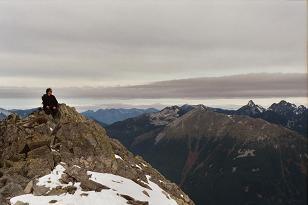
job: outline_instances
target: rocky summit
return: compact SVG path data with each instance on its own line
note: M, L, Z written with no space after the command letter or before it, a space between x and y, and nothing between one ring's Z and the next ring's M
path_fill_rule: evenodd
M95 122L77 113L75 109L63 104L59 108L60 119L54 119L39 110L34 112L25 118L21 119L15 114L10 115L4 120L0 122L0 205L16 204L14 205L56 204L127 204L144 205L148 204L159 205L169 204L194 205L193 201L176 185L166 179L139 156L135 156L131 153L118 141L107 136L105 130Z

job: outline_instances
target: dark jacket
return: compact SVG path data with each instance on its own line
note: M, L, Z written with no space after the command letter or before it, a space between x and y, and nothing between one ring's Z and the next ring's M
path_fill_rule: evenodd
M59 105L57 100L55 96L53 95L47 96L49 95L45 94L42 97L43 108L46 109L47 106L51 107L49 108L56 107L58 108Z

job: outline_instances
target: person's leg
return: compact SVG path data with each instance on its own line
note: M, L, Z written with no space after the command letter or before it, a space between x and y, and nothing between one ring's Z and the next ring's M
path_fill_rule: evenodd
M51 110L46 108L44 109L45 113L45 114L49 115L52 114Z
M59 117L59 113L58 109L54 109L53 108L52 113L53 118L58 118Z

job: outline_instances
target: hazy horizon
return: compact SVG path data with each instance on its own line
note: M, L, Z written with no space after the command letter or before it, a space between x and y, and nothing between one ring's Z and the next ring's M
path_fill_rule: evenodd
M142 109L151 108L161 109L168 106L177 105L191 104L192 105L203 104L210 107L229 109L237 109L242 106L247 104L249 100L253 100L257 104L262 106L267 109L271 104L280 102L281 100L285 100L298 106L301 105L308 107L308 103L307 98L249 98L221 99L144 99L122 100L109 100L97 99L77 98L73 99L69 98L58 98L59 102L75 107L80 112L88 110L93 110L111 108L138 108ZM41 106L41 102L40 98L29 98L22 101L18 98L0 99L0 108L7 109L29 109L39 107Z

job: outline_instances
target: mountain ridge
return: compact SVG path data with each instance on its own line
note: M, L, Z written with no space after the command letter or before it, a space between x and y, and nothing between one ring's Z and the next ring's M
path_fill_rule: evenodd
M115 122L125 120L125 119L135 117L142 114L146 113L150 113L157 112L158 110L154 108L141 109L135 108L126 109L122 108L116 108L118 109L113 108L109 108L107 109L99 109L95 111L91 110L86 111L81 113L84 115L101 123L106 125L111 124Z
M211 108L204 109L199 107L188 112L165 125L159 125L143 130L144 124L134 124L134 119L118 122L106 128L110 136L125 142L125 146L135 153L142 156L166 176L181 186L192 198L196 204L209 204L222 205L232 201L236 204L252 203L257 204L278 204L282 203L289 204L294 200L298 204L305 204L306 183L307 173L305 169L308 161L308 156L306 150L307 139L303 136L280 125L270 123L262 119L241 115L228 115L221 113L213 112ZM140 117L142 123L149 124L150 120ZM126 130L126 123L130 123L129 130ZM126 136L130 136L130 141L126 141ZM139 130L136 134L133 130ZM289 190L289 186L294 187Z

